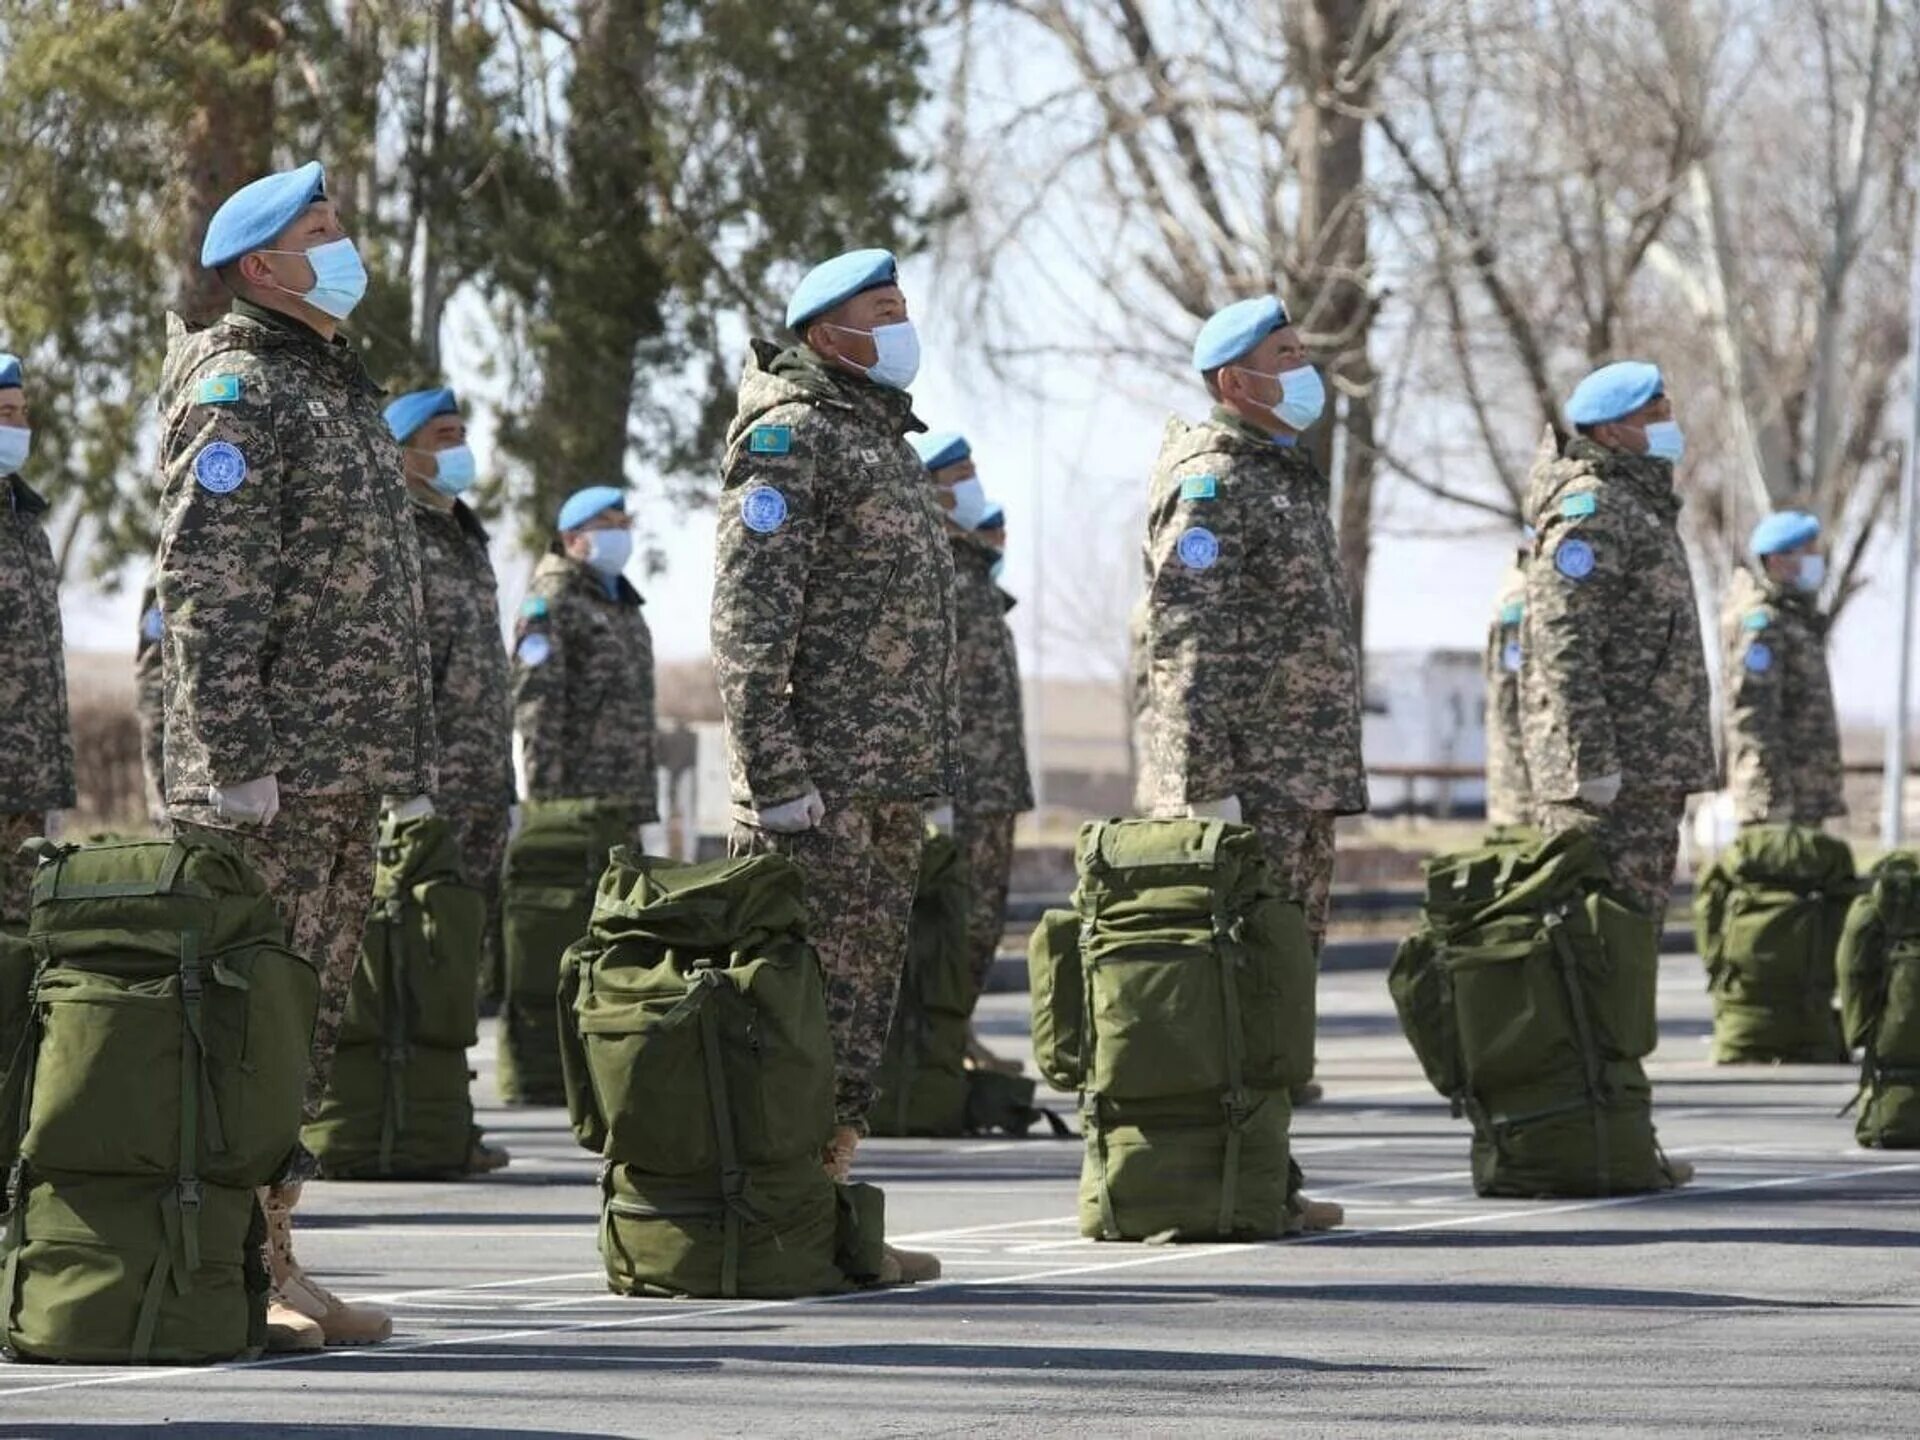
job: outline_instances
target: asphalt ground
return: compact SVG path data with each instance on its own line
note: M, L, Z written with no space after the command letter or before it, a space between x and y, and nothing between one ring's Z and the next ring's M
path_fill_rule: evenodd
M1466 1130L1420 1080L1377 971L1324 977L1319 1064L1329 1098L1296 1118L1296 1135L1311 1194L1345 1203L1347 1229L1267 1245L1152 1247L1080 1240L1074 1215L1079 1145L1059 1141L868 1142L858 1170L886 1187L893 1238L941 1254L947 1278L922 1288L789 1302L643 1301L605 1293L594 1247L595 1160L573 1146L559 1111L502 1111L492 1101L490 1034L478 1052L488 1131L515 1151L513 1168L491 1179L441 1184L314 1184L300 1215L302 1258L344 1293L390 1305L398 1333L385 1347L193 1370L0 1366L0 1436L173 1434L276 1437L500 1435L1611 1435L1866 1436L1920 1434L1915 1357L1920 1354L1920 1157L1860 1151L1839 1111L1853 1088L1842 1067L1719 1070L1706 1063L1706 1005L1693 958L1666 960L1655 1113L1667 1149L1699 1163L1699 1179L1678 1193L1578 1202L1478 1201L1469 1186ZM1025 1048L1024 996L987 998L985 1027L1003 1049Z

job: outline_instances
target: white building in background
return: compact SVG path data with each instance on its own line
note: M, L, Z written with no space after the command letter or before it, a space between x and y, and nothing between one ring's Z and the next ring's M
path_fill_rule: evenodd
M1390 814L1413 810L1442 815L1485 812L1484 779L1414 778L1397 772L1409 768L1484 767L1486 755L1486 700L1480 653L1465 650L1373 651L1366 659L1367 684L1363 722L1363 748L1368 767L1373 812Z

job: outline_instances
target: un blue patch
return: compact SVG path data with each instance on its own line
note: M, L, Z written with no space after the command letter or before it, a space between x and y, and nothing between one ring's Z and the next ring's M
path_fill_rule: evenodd
M1523 652L1521 644L1517 641L1509 641L1504 647L1502 653L1502 664L1505 671L1516 673L1521 670L1523 662Z
M1180 560L1189 569L1204 570L1213 566L1219 558L1220 545L1217 536L1211 531L1203 527L1191 527L1182 534L1177 543L1177 552Z
M1751 673L1760 674L1768 672L1772 667L1774 657L1770 647L1763 643L1756 641L1748 646L1744 659L1745 668Z
M1561 514L1566 519L1578 519L1591 516L1597 512L1597 497L1589 492L1566 496L1561 503Z
M1595 567L1596 558L1592 547L1584 541L1576 538L1570 538L1561 542L1555 551L1554 562L1556 570L1565 577L1576 582L1583 581L1591 575Z
M197 383L194 402L201 405L230 404L238 401L242 394L242 379L236 375L222 375L204 378Z
M751 453L767 455L783 455L789 453L791 448L791 427L769 425L756 427L750 432L748 449Z
M537 667L545 663L552 655L552 642L546 634L535 633L525 636L519 643L516 654L520 662L530 667Z
M1741 622L1741 627L1745 630L1755 632L1762 631L1769 627L1771 619L1768 613L1763 610L1753 610L1744 615Z
M194 460L194 475L200 486L208 492L219 495L226 495L239 488L248 474L248 465L242 452L234 445L225 441L216 440L203 447Z
M1217 478L1211 474L1186 477L1181 489L1181 500L1211 500L1217 497Z
M769 486L755 486L742 497L740 511L743 524L750 530L762 534L770 534L779 530L789 516L788 501L781 491Z
M1499 622L1503 625L1516 625L1523 622L1525 609L1524 602L1520 601L1511 601L1502 606L1499 615Z
M141 618L140 631L143 640L150 642L157 642L164 637L164 621L160 608L156 605L147 609Z

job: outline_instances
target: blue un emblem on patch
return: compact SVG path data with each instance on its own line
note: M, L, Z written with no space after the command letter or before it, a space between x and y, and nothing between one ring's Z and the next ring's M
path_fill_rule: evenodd
M1757 641L1749 645L1745 657L1745 667L1749 672L1757 674L1765 673L1771 669L1773 661L1773 655L1769 646Z
M788 517L788 502L782 492L770 486L757 486L746 493L741 500L741 518L746 527L756 533L769 534L778 530Z
M1588 543L1578 539L1568 539L1561 542L1555 551L1554 564L1559 573L1571 580L1582 581L1591 575L1596 563L1594 551Z
M213 494L224 495L236 490L244 481L248 472L248 466L243 454L235 445L225 441L216 440L205 446L193 461L195 478L202 488Z
M1214 533L1203 527L1194 527L1187 530L1180 536L1177 546L1178 555L1182 563L1190 569L1203 570L1212 567L1218 559L1220 548L1219 540Z

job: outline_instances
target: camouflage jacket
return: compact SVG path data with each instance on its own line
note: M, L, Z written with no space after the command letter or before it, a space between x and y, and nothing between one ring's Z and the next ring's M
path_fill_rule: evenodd
M440 759L438 793L451 800L506 807L516 798L511 739L513 721L506 650L501 636L497 588L485 530L468 506L414 493L413 513L420 549Z
M1726 776L1742 823L1793 821L1810 825L1846 812L1840 738L1826 650L1827 622L1812 596L1774 584L1748 568L1740 568L1729 583L1721 618Z
M329 343L300 323L243 303L209 327L195 328L172 316L159 400L160 539L155 584L164 617L166 792L171 805L204 803L211 787L276 774L283 790L295 794L422 793L435 786L436 737L418 547L398 454L359 354L341 338Z
M1528 824L1531 806L1521 726L1521 672L1524 653L1522 634L1525 611L1526 575L1523 561L1517 561L1504 575L1489 628L1483 666L1486 688L1486 789L1488 820L1502 826Z
M655 677L652 640L639 593L623 577L610 586L585 563L556 552L541 559L516 623L512 672L514 725L521 736L527 793L533 799L613 798L632 801L639 822L658 820Z
M149 579L142 592L134 661L135 703L141 746L143 769L149 784L160 799L164 799L164 622L153 580Z
M17 475L0 478L5 509L0 515L0 813L35 813L71 807L75 802L75 770L66 681L63 630L54 557L43 523L48 504Z
M725 710L732 791L736 807L757 809L797 798L814 785L830 806L853 799L911 799L954 794L960 780L953 563L929 477L902 436L921 427L906 395L830 369L802 346L782 351L756 340L747 359L723 464L711 630L714 663Z
M999 554L976 534L948 526L955 573L955 608L959 705L959 747L963 772L956 800L977 813L1020 813L1032 809L1034 801L1026 754L1021 683L1015 640L1006 616L1015 603L995 582L991 570Z
M1528 566L1523 635L1522 697L1526 765L1536 803L1572 801L1581 783L1618 774L1630 788L1690 792L1711 789L1717 782L1710 727L1708 678L1692 580L1676 521L1681 504L1669 462L1614 452L1577 436L1561 456L1540 462L1531 476L1527 510L1537 535Z
M1361 746L1361 663L1328 506L1328 486L1303 448L1281 446L1220 410L1204 425L1170 420L1152 478L1148 506L1151 789L1157 809L1236 795L1246 775L1259 774L1278 784L1287 801L1304 809L1356 814L1368 806Z

